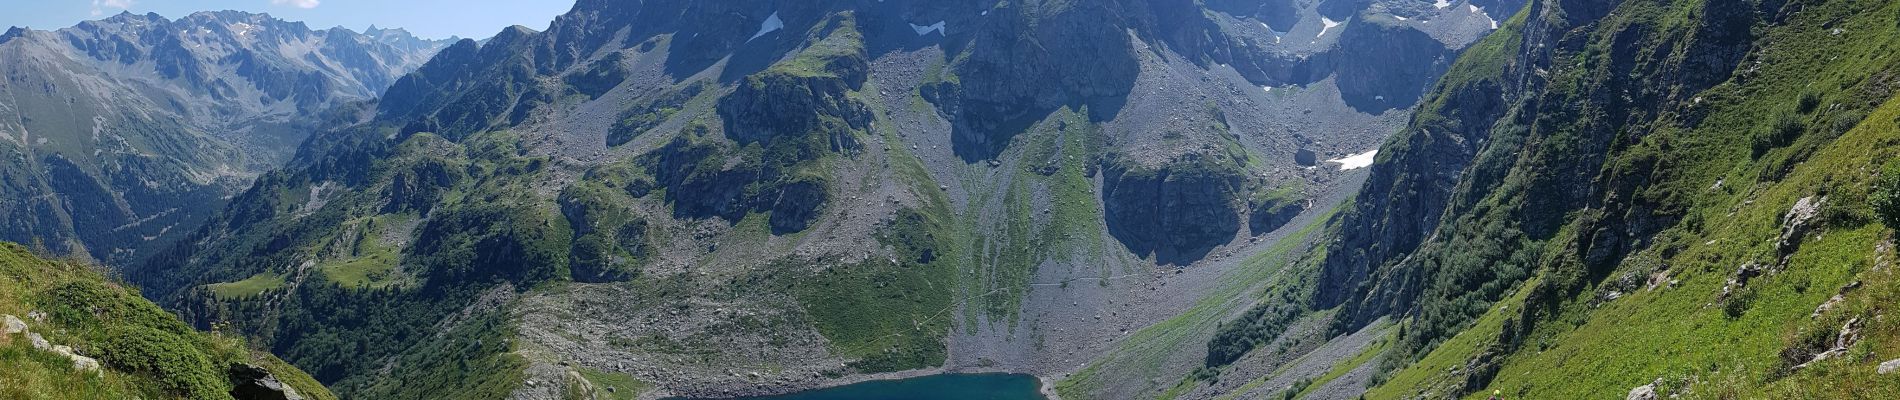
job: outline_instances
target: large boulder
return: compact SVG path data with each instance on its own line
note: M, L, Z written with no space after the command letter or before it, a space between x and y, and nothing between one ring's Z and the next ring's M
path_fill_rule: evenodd
M9 335L28 332L28 326L24 321L13 315L8 314L0 317L0 333Z
M1316 166L1319 162L1317 153L1312 150L1305 148L1301 148L1296 151L1294 158L1295 162L1299 165L1309 167Z
M1648 384L1631 389L1626 398L1626 400L1656 400L1659 398L1654 384Z
M237 363L231 365L228 371L229 377L234 386L230 394L235 400L300 400L304 398L293 388L283 383L266 369L248 364Z
M1877 368L1877 373L1883 375L1893 373L1900 370L1900 359L1893 359L1880 363Z

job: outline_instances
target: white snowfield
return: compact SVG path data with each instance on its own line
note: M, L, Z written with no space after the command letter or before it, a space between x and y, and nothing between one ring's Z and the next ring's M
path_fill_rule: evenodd
M1322 17L1321 20L1323 26L1322 29L1316 37L1324 37L1327 32L1331 29L1339 26L1342 22L1335 21L1328 18Z
M1340 164L1340 170L1351 170L1371 166L1379 150L1375 149L1363 153L1337 159L1327 160L1327 162Z
M945 28L946 21L939 21L931 25L925 25L909 24L912 29L920 36L928 35L930 33L934 31L940 35L947 35Z

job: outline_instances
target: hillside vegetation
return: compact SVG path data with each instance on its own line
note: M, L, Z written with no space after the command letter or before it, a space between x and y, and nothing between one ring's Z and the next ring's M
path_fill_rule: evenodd
M0 342L0 399L230 399L266 379L311 400L331 400L337 398L304 372L268 354L251 350L242 340L220 334L196 332L179 319L97 272L91 265L42 259L20 245L0 243L0 314L7 325ZM268 377L245 375L252 371L263 371Z
M1714 2L1686 1L1538 1L1463 57L1425 102L1409 128L1387 143L1358 202L1334 223L1334 244L1322 250L1319 286L1309 298L1263 304L1221 338L1274 338L1284 327L1251 321L1289 303L1332 313L1332 335L1345 335L1386 317L1397 321L1381 357L1358 357L1335 370L1371 365L1378 371L1365 398L1483 398L1497 391L1509 398L1889 398L1900 396L1900 381L1882 373L1882 364L1900 357L1900 323L1884 317L1900 294L1893 270L1895 159L1900 157L1900 104L1894 95L1900 86L1900 3L1845 0ZM1232 359L1232 351L1262 340L1211 342L1210 367Z

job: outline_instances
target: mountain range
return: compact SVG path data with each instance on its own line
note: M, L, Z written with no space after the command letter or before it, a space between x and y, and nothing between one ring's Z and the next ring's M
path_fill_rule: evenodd
M196 13L174 21L154 14L122 14L53 31L14 28L0 35L0 76L0 152L7 153L0 211L6 215L0 238L21 243L37 242L58 253L77 253L120 266L138 259L138 250L158 247L201 223L230 196L246 188L253 177L284 162L299 143L324 124L355 119L355 114L398 78L418 66L451 41L424 41L399 30L372 30L363 34L340 28L316 30L265 15L226 11Z
M389 29L256 40L295 25L237 13L200 13L176 22L127 14L55 32L16 30L0 38L9 77L1 110L20 114L20 167L0 171L10 203L19 238L63 255L106 262L141 294L197 328L231 335L296 367L270 371L306 389L302 373L344 398L732 398L947 373L1032 374L1043 386L1028 398L1888 398L1900 396L1900 324L1882 317L1896 299L1894 227L1900 224L1900 84L1900 3L1850 0L991 0L645 1L581 0L542 31L509 26L487 40L422 41ZM101 110L88 127L49 125L71 110ZM0 312L58 307L49 295L11 305L0 295ZM375 51L295 53L337 42ZM105 358L107 369L159 376L118 358ZM252 56L260 40L299 57Z

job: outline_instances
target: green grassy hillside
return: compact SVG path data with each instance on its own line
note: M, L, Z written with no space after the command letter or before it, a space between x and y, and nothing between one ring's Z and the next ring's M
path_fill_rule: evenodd
M1483 398L1499 391L1507 398L1621 398L1636 390L1653 390L1659 398L1892 398L1900 395L1900 380L1878 373L1880 363L1900 357L1900 323L1883 317L1900 294L1892 269L1894 229L1876 209L1900 173L1888 165L1900 156L1900 102L1894 101L1900 68L1900 3L1848 0L1715 2L1687 1L1541 2L1507 27L1524 33L1488 39L1521 43L1522 54L1468 53L1461 65L1504 62L1504 69L1476 76L1448 75L1435 99L1459 97L1474 82L1503 81L1504 112L1426 112L1384 150L1369 187L1430 187L1440 191L1432 207L1379 210L1403 222L1419 209L1444 210L1409 250L1402 239L1346 240L1332 250L1382 249L1396 252L1370 257L1353 299L1317 299L1323 307L1340 302L1335 334L1379 317L1398 317L1383 365L1366 398ZM1418 183L1431 177L1380 174L1426 163L1445 164L1427 143L1447 136L1475 144L1456 182ZM1366 210L1346 216L1343 229L1383 225L1358 225Z
M167 312L95 271L90 265L41 259L17 244L0 244L0 314L18 318L29 330L0 336L0 399L229 399L235 384L228 372L233 365L259 366L309 400L324 400L337 398L308 375L273 356L249 350L241 340L219 334L198 333ZM54 351L52 346L69 346L73 353L96 360L103 367L95 372L76 369L75 360ZM49 348L36 348L35 338L43 339Z

